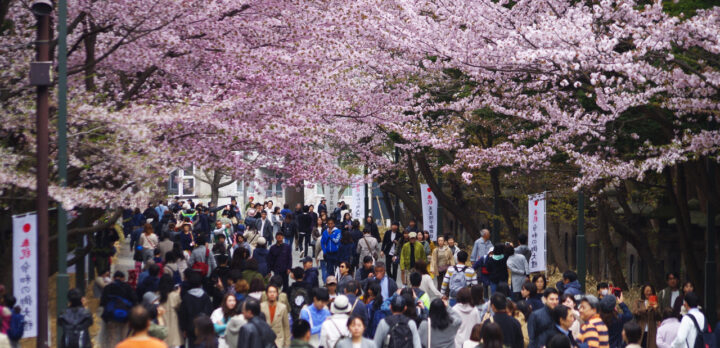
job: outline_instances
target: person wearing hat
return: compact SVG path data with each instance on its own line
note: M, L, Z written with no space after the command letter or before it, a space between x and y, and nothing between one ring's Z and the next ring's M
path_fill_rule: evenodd
M350 335L347 325L349 314L352 310L348 297L344 295L339 295L332 301L331 310L332 315L324 321L321 327L321 331L320 342L322 347L334 347L336 342L343 337L349 337ZM330 280L331 276L327 278Z
M390 231L385 232L381 245L381 257L385 256L385 263L388 269L387 270L388 276L394 280L397 278L397 268L398 266L395 262L400 253L398 246L402 239L402 233L399 232L399 222L393 222Z
M267 248L267 240L263 237L258 238L258 242L256 247L253 251L252 256L258 263L258 272L265 277L270 271L268 264L268 259L269 251Z
M276 275L280 275L283 280L283 289L287 294L289 291L289 273L292 266L292 250L289 244L284 243L284 237L282 233L278 233L275 237L276 243L270 248L267 261L270 270Z
M598 313L600 302L594 295L586 295L581 299L579 307L580 318L584 323L580 329L580 334L577 338L577 340L580 345L584 345L590 348L596 348L601 347L605 348L609 347L609 342L608 329Z
M403 244L400 259L400 266L404 285L405 284L409 284L409 275L415 268L415 263L420 260L426 260L425 250L422 244L417 241L417 232L409 232L409 242Z
M624 302L622 292L620 292L619 298L612 294L604 296L599 302L599 314L608 329L608 334L609 344L611 348L622 347L624 346L622 336L623 325L633 319L633 314ZM621 312L617 311L616 307L620 308Z
M325 282L325 286L328 290L329 297L331 303L337 296L337 279L336 277L331 275L326 278Z

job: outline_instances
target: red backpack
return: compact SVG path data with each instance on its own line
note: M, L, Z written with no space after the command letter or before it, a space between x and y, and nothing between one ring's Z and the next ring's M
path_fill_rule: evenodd
M205 258L206 256L205 262L200 261L196 261L192 266L191 268L196 271L197 271L202 274L203 277L207 276L209 272L209 266L207 262L207 260L209 256L209 250L206 246L206 251Z

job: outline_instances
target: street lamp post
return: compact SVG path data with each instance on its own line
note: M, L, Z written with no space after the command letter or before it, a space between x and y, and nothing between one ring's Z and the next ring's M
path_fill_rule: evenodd
M576 245L577 249L576 253L577 271L578 279L581 285L582 291L585 291L586 285L586 242L584 230L584 195L581 189L578 193L578 208Z
M58 87L57 96L58 100L57 139L57 144L58 152L57 159L59 182L60 186L66 186L67 182L67 128L66 124L67 106L67 0L58 0L57 5L58 17L58 46L57 50L58 60ZM67 273L67 214L61 204L58 204L58 215L57 219L58 239L58 263L57 286L57 313L59 314L68 307L66 297L69 286L69 277ZM62 334L62 329L59 325L57 328L57 338L58 346L60 346Z
M37 87L36 106L36 121L37 147L36 151L37 161L36 185L37 203L37 222L38 234L37 247L38 269L38 296L37 300L38 312L37 332L38 332L36 347L49 347L48 293L49 263L49 203L48 190L49 168L49 87L52 81L51 72L50 41L51 37L50 18L53 8L51 0L34 0L31 9L37 20L36 61L31 63L30 76L30 84Z

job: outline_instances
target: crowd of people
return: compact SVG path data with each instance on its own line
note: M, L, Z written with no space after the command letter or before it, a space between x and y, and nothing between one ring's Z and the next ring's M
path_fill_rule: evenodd
M101 347L244 347L439 348L566 348L577 347L600 348L696 348L696 338L707 339L703 329L708 326L691 282L680 286L677 273L667 274L668 287L657 293L651 285L643 286L640 298L630 309L621 290L601 282L594 293L584 293L573 270L564 272L562 281L552 286L543 274L530 274L528 264L531 254L524 234L511 243L491 243L489 231L483 229L470 254L456 245L453 236L438 236L434 242L428 232L419 230L414 220L403 228L396 222L382 235L370 215L366 219L362 230L341 201L330 213L323 199L316 210L313 205L274 207L272 202L250 203L241 209L235 201L221 207L177 201L167 206L161 202L144 210L129 211L123 222L133 250L136 269L126 273L103 268L93 285L100 302L101 332L94 342ZM58 326L63 328L63 347L90 347L91 341L88 329L94 320L78 290L68 292L69 308L59 316ZM5 295L2 304L3 333L8 332L7 305L13 303L13 296ZM299 263L293 264L293 251L299 254Z

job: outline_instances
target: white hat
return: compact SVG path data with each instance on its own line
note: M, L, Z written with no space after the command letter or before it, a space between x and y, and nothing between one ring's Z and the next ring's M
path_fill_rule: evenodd
M266 245L266 241L267 242L265 238L263 237L259 237L257 241L257 245Z
M190 207L189 203L184 203L182 207L182 208L186 210L189 209L190 209Z
M346 314L351 312L351 308L349 303L349 299L344 295L338 295L334 300L331 306L331 312L334 314Z
M411 232L410 231L409 236L410 239L417 238L417 233L415 232Z

